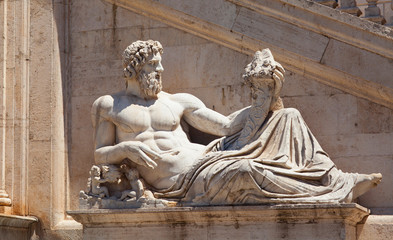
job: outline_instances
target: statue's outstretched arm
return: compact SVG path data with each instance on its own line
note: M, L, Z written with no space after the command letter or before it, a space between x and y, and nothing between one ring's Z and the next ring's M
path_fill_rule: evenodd
M192 126L203 132L219 136L225 136L233 134L241 130L244 125L245 120L249 113L249 107L244 108L235 112L228 116L225 116L213 110L206 107L201 100L189 94L175 94L174 97L184 108L184 115L183 113L184 120Z

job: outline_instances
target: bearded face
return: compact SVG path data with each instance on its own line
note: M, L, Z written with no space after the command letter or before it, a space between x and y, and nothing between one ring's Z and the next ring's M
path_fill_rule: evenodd
M128 87L128 81L137 81L139 86L138 93L134 91L134 94L143 94L139 97L148 98L157 98L158 93L162 90L162 86L161 75L164 70L161 63L161 56L160 52L156 52L144 57L139 56L138 61L133 61L128 64L124 69L124 73L126 81L127 89Z
M146 96L152 97L156 97L157 95L162 89L161 72L153 71L149 73L146 72L142 70L138 75L137 77L139 84L140 87L143 91Z

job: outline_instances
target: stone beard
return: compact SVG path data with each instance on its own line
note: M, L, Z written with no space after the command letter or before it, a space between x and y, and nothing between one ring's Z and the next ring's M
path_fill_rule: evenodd
M140 87L147 96L151 97L155 97L162 89L161 73L157 72L146 73L145 71L140 71L137 77L139 84Z

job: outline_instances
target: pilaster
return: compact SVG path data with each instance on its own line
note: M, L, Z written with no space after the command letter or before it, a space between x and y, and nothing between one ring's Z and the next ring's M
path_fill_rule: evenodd
M1 104L0 117L0 164L1 168L0 173L0 196L2 204L8 206L12 205L12 209L8 209L8 213L20 215L26 214L27 205L26 202L26 179L27 173L26 169L28 138L28 84L29 80L28 76L29 54L28 48L29 34L29 0L13 1L9 1L5 0L0 2L1 20L0 32L2 36L0 40L1 53L0 76L1 80L0 84L2 93L0 99Z

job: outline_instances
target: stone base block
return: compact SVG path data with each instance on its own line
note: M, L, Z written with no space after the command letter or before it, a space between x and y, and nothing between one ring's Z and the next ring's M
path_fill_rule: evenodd
M33 225L39 221L36 217L25 217L12 215L8 215L0 214L0 239L31 239L32 237L35 233Z
M193 239L335 239L356 239L356 225L369 215L369 210L356 204L303 205L291 204L289 205L259 206L234 206L190 207L155 209L97 209L73 211L68 212L75 220L83 224L83 239Z

